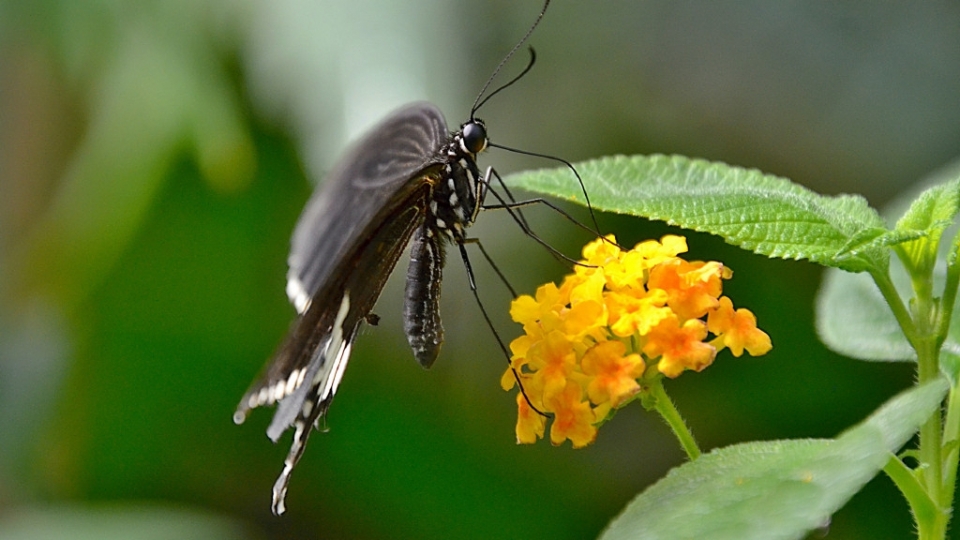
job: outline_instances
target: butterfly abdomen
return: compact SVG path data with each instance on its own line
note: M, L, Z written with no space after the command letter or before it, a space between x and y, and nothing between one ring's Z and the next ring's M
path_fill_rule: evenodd
M411 260L408 268L403 315L404 319L404 330L415 357L423 367L428 368L436 361L443 339L443 329L439 311L440 292L444 257L444 248L442 240L426 221L423 226L415 232L411 245Z

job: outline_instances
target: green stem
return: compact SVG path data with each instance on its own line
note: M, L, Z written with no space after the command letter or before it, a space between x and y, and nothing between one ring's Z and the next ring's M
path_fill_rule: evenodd
M956 374L952 374L950 382L951 384L945 421L943 425L942 452L942 481L943 489L938 507L945 509L952 509L956 486L958 463L960 459L960 383L956 379ZM960 281L960 245L955 238L952 252L947 258L947 274L943 292L940 302L937 322L938 352L949 333L951 320ZM951 515L950 511L945 511L942 518L944 531L949 524Z
M924 482L933 500L942 502L942 463L941 459L942 439L942 412L939 406L921 427L920 432L920 446L919 451L920 459L924 467ZM939 377L938 357L935 344L930 340L924 340L917 344L918 362L918 375L920 385Z
M931 324L933 320L929 315L936 310L932 297L928 294L917 294L914 308L915 318L911 316L886 272L870 272L885 299L890 306L906 337L917 353L918 371L918 384L923 384L939 377L938 341ZM940 457L942 416L939 407L922 426L920 432L920 459L924 466L924 483L934 501L940 501L941 487L941 461ZM915 289L919 288L915 279L914 285Z
M949 327L960 282L960 244L958 244L948 258L947 273L944 289L940 303L939 316L937 323L937 334L940 338L940 344L942 344L949 332Z
M950 508L953 504L953 496L956 491L957 479L957 465L960 460L960 383L956 380L950 380L950 394L947 399L947 416L943 426L943 498L940 505L943 508ZM953 309L957 296L957 290L960 285L960 244L955 243L953 251L947 259L947 279L943 289L943 296L940 301L940 316L937 322L937 334L941 340L937 343L943 344L950 330L950 320L953 315Z
M938 407L920 428L919 455L923 467L922 480L931 499L942 508L944 503L943 496L944 491L943 476L943 424L942 409ZM931 324L933 320L928 317L936 308L931 296L917 296L916 301L916 319L919 335L912 341L917 353L918 371L918 382L920 385L940 377L939 358L940 341ZM945 532L944 514L938 514L931 539L944 538L935 531Z
M944 487L940 504L940 508L951 508L955 492L958 466L958 460L960 460L960 424L960 387L954 383L949 393L946 420L944 426L943 485ZM949 514L945 520L944 527L949 523Z
M890 477L906 499L917 524L920 539L933 538L931 529L936 521L939 512L936 504L918 480L913 471L908 467L896 456L891 456L883 470Z
M695 460L701 455L701 451L698 446L692 434L672 401L666 393L662 384L662 378L659 377L650 382L650 395L654 401L654 408L666 422L672 430L690 459Z
M939 352L943 339L937 332L945 327L937 312L941 309L932 296L932 275L912 276L914 297L911 311L907 309L892 283L887 272L870 272L892 310L906 337L917 354L917 366L918 384L923 384L939 377ZM914 500L908 498L914 511L921 540L941 540L945 538L949 513L940 509L950 507L950 501L944 501L944 493L952 490L944 486L943 433L942 412L939 406L920 428L918 453L921 464L919 482L937 510L931 515L913 507Z
M890 307L900 327L911 344L913 344L917 336L917 330L914 321L892 282L887 272L879 271L870 271L870 274L880 291L885 300Z
M949 395L946 416L943 428L943 448L945 452L943 456L943 479L944 491L941 506L948 509L952 504L956 486L958 463L960 459L960 382L951 379L951 387ZM955 243L954 250L948 258L947 276L940 305L940 311L938 323L938 334L941 345L948 334L954 306L960 281L960 244Z

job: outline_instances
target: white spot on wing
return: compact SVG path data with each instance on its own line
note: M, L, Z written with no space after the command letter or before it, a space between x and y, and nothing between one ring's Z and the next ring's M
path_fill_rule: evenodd
M296 277L289 277L286 286L286 292L291 302L299 314L302 314L310 307L311 299L302 282Z
M323 385L319 388L318 397L320 402L326 400L335 393L349 357L351 346L346 340L343 325L350 308L349 291L345 291L341 305L334 322L329 340L325 348L326 361L322 369L317 372L311 384L316 385Z
M291 372L286 382L284 390L284 395L288 395L292 394L297 387L297 383L298 375L301 370L296 370Z
M272 395L271 402L279 401L284 397L285 385L285 381L279 381L273 386L272 391Z
M350 343L344 343L333 364L331 376L326 382L321 395L325 396L335 394L346 367L352 347Z

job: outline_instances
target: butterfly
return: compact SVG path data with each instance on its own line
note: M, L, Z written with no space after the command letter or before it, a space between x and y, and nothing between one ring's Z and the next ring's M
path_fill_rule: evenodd
M286 292L299 315L286 339L239 403L233 421L241 424L253 408L277 405L266 435L275 443L288 428L294 427L293 442L273 490L272 511L279 515L285 511L285 496L291 473L303 454L311 430L324 417L335 395L362 323L377 323L371 310L408 243L410 248L403 313L404 329L415 358L426 368L436 361L444 337L439 311L440 288L447 244L457 245L467 263L464 246L468 241L465 230L476 220L488 190L492 168L481 174L476 159L489 145L485 124L473 115L482 102L477 98L468 121L451 133L440 110L427 102L412 103L390 114L349 149L307 203L295 227L289 256ZM532 33L550 2L546 1L536 22L497 68L493 75Z

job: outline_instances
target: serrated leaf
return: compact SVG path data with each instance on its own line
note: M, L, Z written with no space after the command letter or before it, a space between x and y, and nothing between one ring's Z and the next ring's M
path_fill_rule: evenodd
M881 219L862 197L847 195L832 197L821 196L786 179L720 163L675 156L653 156L608 157L576 164L594 208L666 221L677 226L718 235L730 243L769 257L803 259L852 271L861 271L871 267L885 268L889 256L886 249L850 250L850 240L864 234L878 236L885 227ZM506 180L510 185L583 203L580 187L567 168L525 172L509 176Z
M947 381L940 379L922 387L910 389L889 401L865 421L832 440L793 440L746 443L720 449L675 469L632 501L601 536L601 540L639 539L644 540L738 540L761 539L768 540L801 538L809 531L829 523L830 517L885 465L891 454L901 447L940 404L948 388Z
M816 324L820 339L832 350L850 357L871 361L899 361L914 360L915 352L910 348L886 302L869 278L830 269L824 273L823 283L817 297ZM892 221L895 216L901 216L895 230L870 240L871 244L902 245L908 253L923 253L932 236L939 239L960 206L960 161L937 171L915 188L899 197L883 210L883 216ZM899 294L905 301L913 296L910 278L898 263L890 266L891 279ZM941 243L937 252L938 262L934 268L935 291L942 290L945 279L945 259L952 251L950 243ZM960 354L960 318L953 317L944 347L945 352Z
M960 210L960 178L956 178L951 181L928 188L915 199L906 212L898 221L896 225L896 230L928 231L926 232L942 231L952 223L953 219Z
M875 250L881 248L894 246L928 236L926 231L906 230L866 229L849 240L848 244L841 249L837 256L838 260L850 256L854 256L858 253Z
M918 239L898 245L898 250L907 265L921 273L929 272L935 264L938 246L943 232L953 223L953 219L960 208L960 178L953 181L933 186L927 189L916 198L896 226L897 231L921 233Z

